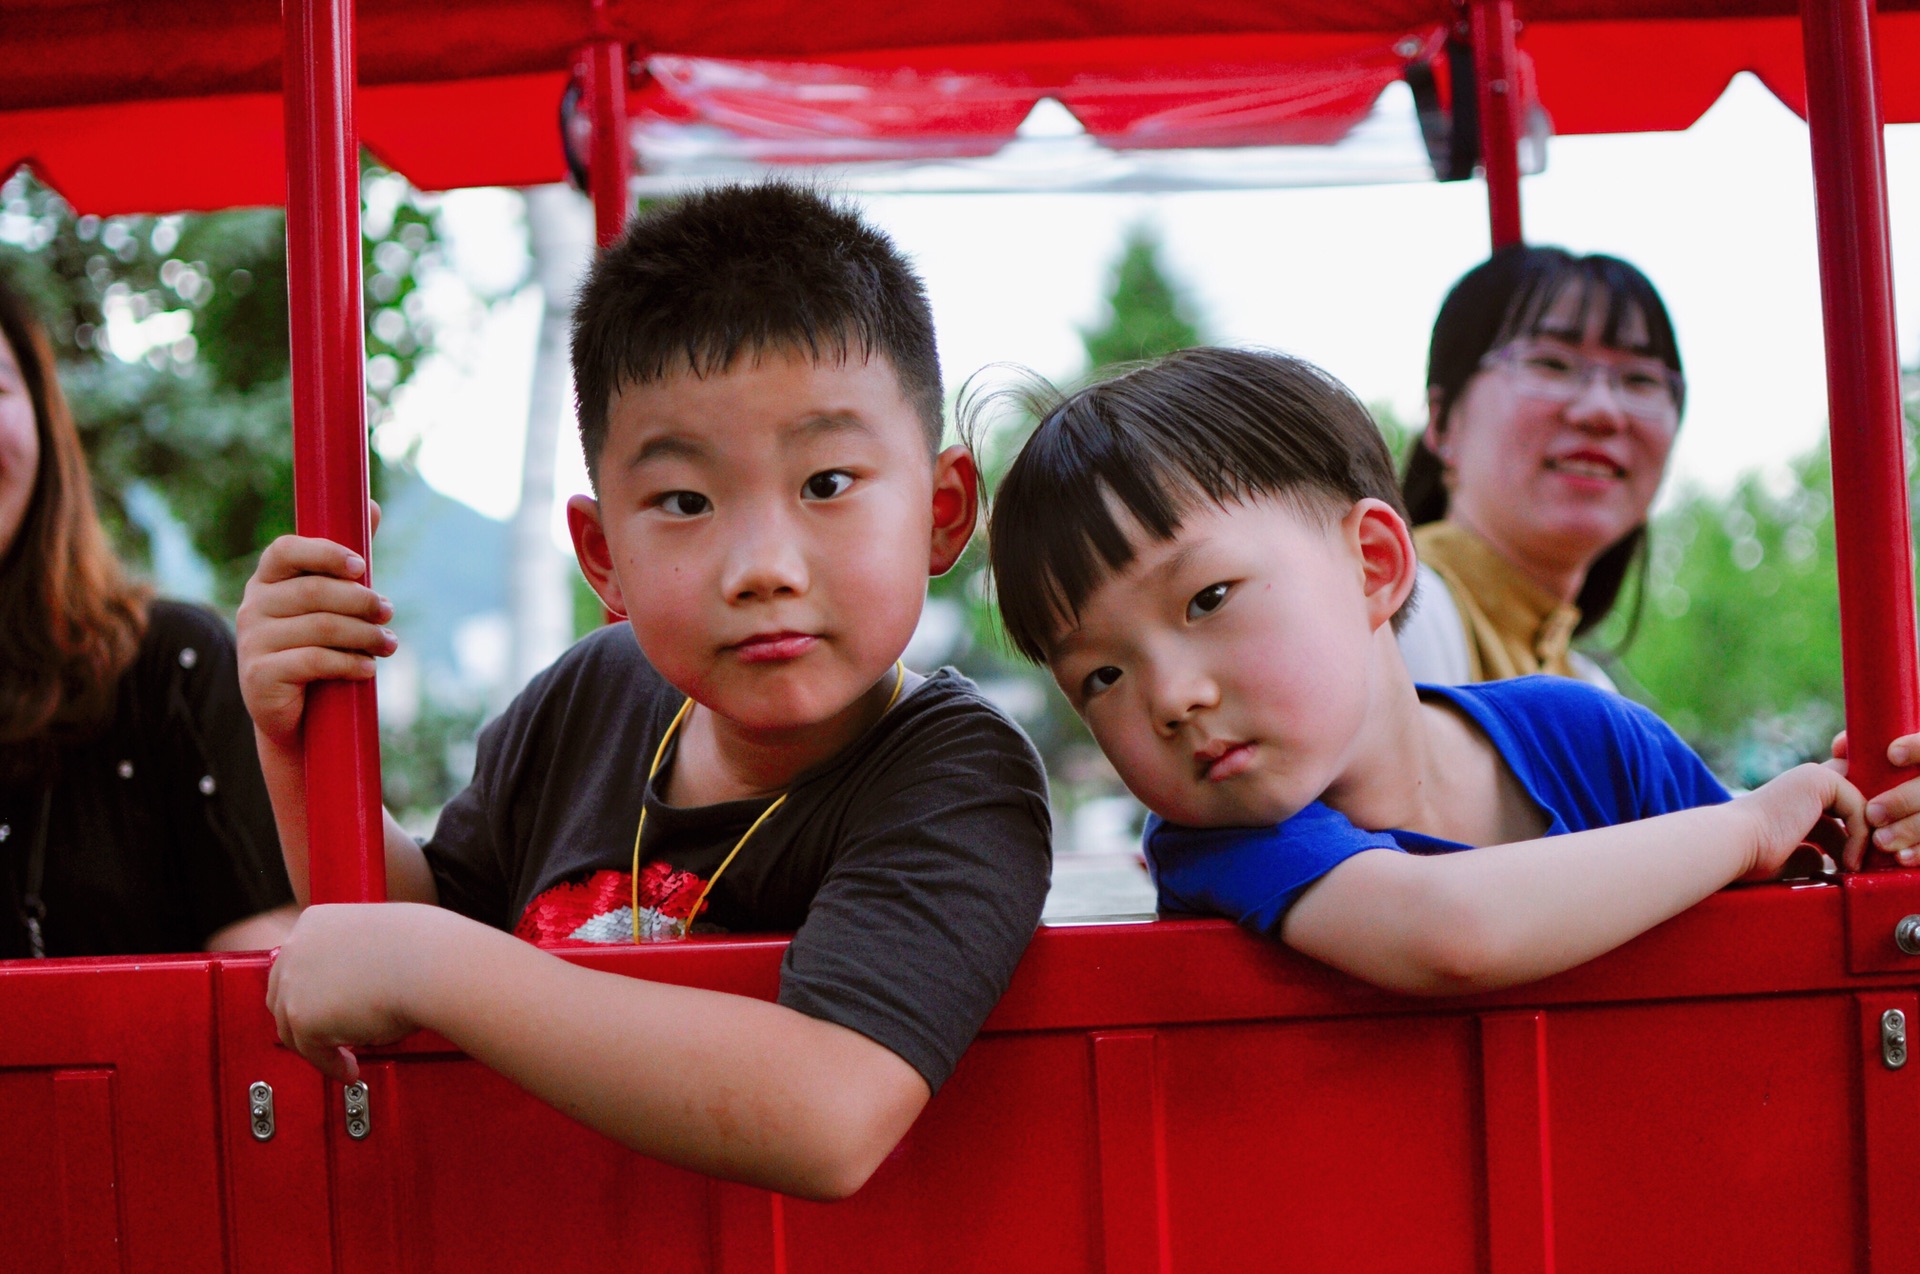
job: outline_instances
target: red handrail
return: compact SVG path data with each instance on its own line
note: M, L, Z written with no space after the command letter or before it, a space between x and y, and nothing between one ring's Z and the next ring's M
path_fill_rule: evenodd
M1523 242L1519 186L1518 144L1521 102L1512 0L1476 0L1470 5L1469 28L1473 49L1483 171L1488 192L1491 241L1494 250Z
M603 39L590 44L585 51L592 134L589 180L596 221L596 243L603 249L619 238L627 216L631 157L626 110L627 55L624 44L614 39ZM596 0L595 9L598 18L601 6Z
M1874 795L1920 769L1892 770L1884 759L1892 738L1920 729L1920 668L1917 664L1913 563L1889 255L1882 121L1874 60L1871 0L1803 0L1801 12L1808 87L1807 108L1814 173L1830 410L1830 437L1846 717L1850 740L1850 772L1863 791ZM1895 866L1885 855L1872 855L1874 867Z
M358 212L358 150L354 119L355 70L351 0L286 0L285 111L288 168L287 238L297 527L302 535L335 540L370 560L369 494ZM304 727L310 891L312 902L381 901L386 896L375 692L370 682L319 682L309 688Z

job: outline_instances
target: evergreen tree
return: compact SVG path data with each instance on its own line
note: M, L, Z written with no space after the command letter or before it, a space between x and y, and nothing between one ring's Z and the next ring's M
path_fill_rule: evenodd
M1162 245L1157 231L1150 224L1138 223L1127 231L1121 254L1111 270L1107 320L1097 328L1081 332L1091 371L1114 364L1147 359L1203 343L1200 324L1183 289L1169 277L1161 261Z

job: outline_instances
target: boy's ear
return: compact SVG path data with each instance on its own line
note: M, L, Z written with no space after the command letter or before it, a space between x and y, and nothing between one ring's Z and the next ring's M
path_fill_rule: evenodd
M1363 583L1370 626L1375 630L1389 623L1413 591L1417 575L1417 558L1410 532L1404 520L1385 501L1369 498L1358 501L1343 521L1343 529L1356 546L1363 571Z
M932 576L943 575L955 565L971 538L977 522L979 501L979 478L974 458L966 447L955 444L936 456L932 497L932 530L929 572Z
M624 619L627 613L619 582L615 572L597 501L583 493L569 497L566 510L569 531L582 572L608 612Z

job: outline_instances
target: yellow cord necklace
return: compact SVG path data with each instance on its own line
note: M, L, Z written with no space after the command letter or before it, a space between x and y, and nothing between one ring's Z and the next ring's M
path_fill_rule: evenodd
M753 835L785 802L790 793L782 792L750 825L705 884L693 907L684 919L674 917L672 939L687 936L720 877ZM641 845L646 819L645 793L635 836L631 878L631 909L633 942L641 943L639 891L638 887L641 859ZM690 698L681 705L666 730L652 760L647 777L647 786L650 790L663 762L667 748L690 712L693 702ZM903 662L896 661L896 679L883 715L898 701L904 684L905 671Z

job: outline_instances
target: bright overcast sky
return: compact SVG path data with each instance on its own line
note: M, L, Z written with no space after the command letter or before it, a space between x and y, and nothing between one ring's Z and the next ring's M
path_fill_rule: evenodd
M1171 268L1196 301L1212 340L1277 347L1318 361L1370 401L1387 401L1410 422L1422 409L1426 336L1445 289L1488 251L1484 186L1478 182L1168 195L883 196L863 199L870 214L915 260L928 282L950 388L986 364L1012 361L1058 377L1080 370L1078 329L1098 321L1106 273L1128 225L1146 219L1160 228ZM1641 266L1663 292L1677 325L1691 390L1672 472L1679 482L1723 487L1744 471L1778 465L1818 443L1826 412L1807 129L1758 82L1746 76L1689 132L1553 139L1546 172L1523 181L1523 214L1528 241L1617 254ZM441 303L444 355L420 374L401 406L396 433L421 438L420 469L435 487L497 517L514 508L539 295L529 288L473 320L454 298ZM449 199L445 224L459 271L483 290L509 288L525 264L514 195L466 191ZM1915 363L1920 270L1920 125L1886 133L1902 362ZM584 472L569 434L562 440L561 495L584 488Z

